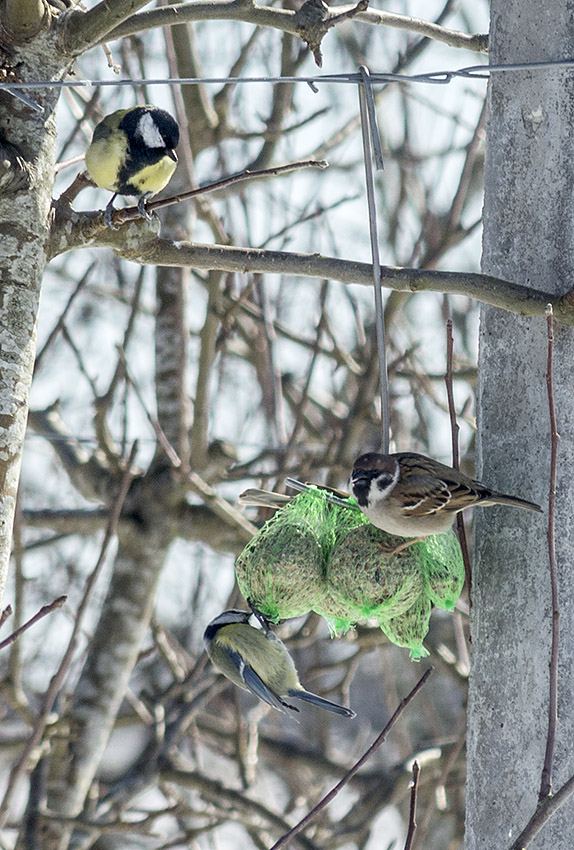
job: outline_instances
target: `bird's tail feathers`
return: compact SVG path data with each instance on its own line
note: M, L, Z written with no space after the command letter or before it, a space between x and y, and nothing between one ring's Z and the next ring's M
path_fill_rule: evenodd
M489 499L485 500L482 504L486 506L499 504L517 507L537 512L542 512L542 508L538 504L516 497L496 492L494 492Z
M277 509L283 507L290 501L292 497L283 494L275 493L257 488L249 488L239 495L238 501L241 505L250 506L259 506Z
M350 709L305 690L293 689L288 691L288 696L306 701L316 706L346 717L352 718L356 716L356 713Z

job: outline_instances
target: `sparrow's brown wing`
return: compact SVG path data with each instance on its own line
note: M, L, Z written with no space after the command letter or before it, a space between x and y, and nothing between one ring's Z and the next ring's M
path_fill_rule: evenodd
M450 477L445 481L446 476L439 478L413 472L401 481L401 493L404 503L402 512L404 516L421 517L428 516L443 511L456 512L476 503L480 498L479 494L469 485Z
M402 475L401 491L407 494L405 516L424 516L445 510L454 513L486 499L490 494L489 490L459 471L418 454L405 452L394 456L400 459Z

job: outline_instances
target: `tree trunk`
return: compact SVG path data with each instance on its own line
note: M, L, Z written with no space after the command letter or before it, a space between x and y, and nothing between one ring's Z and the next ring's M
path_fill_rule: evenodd
M54 112L60 90L46 89L25 92L44 110L36 111L4 91L0 92L0 437L0 605L4 591L11 548L12 530L19 475L28 410L28 400L35 355L37 316L41 283L45 265L54 172L56 140ZM60 77L65 62L56 60L54 46L50 36L43 34L35 40L33 48L25 45L20 49L3 33L0 42L0 65L7 71L17 67L18 79L47 79Z
M546 743L551 625L550 585L546 533L550 464L549 414L545 381L546 361L546 323L543 319L519 317L485 305L481 311L478 406L478 477L492 487L538 501L545 509L544 517L504 507L477 513L472 622L473 671L471 679L468 747L467 850L510 847L536 808ZM574 78L570 72L550 70L493 74L489 86L489 113L485 187L483 271L552 292L566 292L571 286L574 257L574 162L572 148ZM571 743L574 733L572 621L574 617L573 528L574 407L573 388L574 330L556 325L554 388L560 434L556 528L561 627L558 714L554 785L556 792L572 772ZM553 60L572 55L574 30L570 4L562 0L541 4L520 0L492 0L490 56L491 64ZM536 848L571 848L574 835L574 804L571 799L529 846Z

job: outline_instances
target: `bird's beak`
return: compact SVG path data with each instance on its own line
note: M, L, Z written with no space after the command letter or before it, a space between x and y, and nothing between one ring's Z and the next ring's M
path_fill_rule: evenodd
M176 153L175 150L167 150L167 156L173 160L174 162L178 162L178 158Z
M351 481L354 485L359 482L369 482L369 476L363 472L358 471L352 473L351 477Z

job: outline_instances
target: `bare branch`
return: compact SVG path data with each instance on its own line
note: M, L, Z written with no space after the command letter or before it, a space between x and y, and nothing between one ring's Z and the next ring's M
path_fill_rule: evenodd
M41 350L37 352L34 368L35 372L39 369L42 361L46 353L62 329L69 311L75 300L89 280L96 265L95 261L88 268L78 282L70 295L64 308Z
M124 258L144 264L186 266L198 269L242 272L264 272L285 275L299 275L321 280L326 278L348 284L372 285L372 268L370 264L314 254L272 251L217 245L204 245L187 242L174 242L155 237L144 221L131 224L129 231L123 228L116 233L106 228L100 215L74 213L75 224L64 229L60 226L53 232L50 258L78 247L108 247ZM432 291L463 295L520 315L544 316L547 304L552 304L556 318L567 325L574 325L574 290L559 296L484 274L381 266L382 286L401 292Z
M98 5L87 11L76 5L63 19L61 26L61 42L62 48L67 54L78 55L97 43L106 40L109 32L131 17L150 0L114 0L113 4L106 0L102 0Z
M132 466L138 446L134 444L121 485L110 515L107 528L96 565L86 582L84 594L77 612L72 633L67 648L56 672L53 676L44 697L35 725L19 758L12 767L4 797L0 805L0 827L5 824L9 814L11 804L20 779L28 767L30 758L41 740L55 701L73 658L84 623L84 617L89 605L96 581L104 564L109 545L115 533L122 506L133 478Z
M284 831L288 826L285 820L260 803L251 799L241 792L228 788L222 783L196 771L187 771L178 769L173 766L167 765L161 768L160 774L162 781L181 785L195 790L206 800L218 808L222 808L226 811L233 811L235 816L243 823L261 827L262 822L278 831ZM316 846L311 840L301 836L297 841L302 850L317 850Z
M433 668L429 667L407 696L402 699L394 713L382 731L361 757L345 775L317 805L297 824L269 849L278 850L286 845L300 832L305 829L351 779L360 768L382 744L390 731L406 707L418 693L432 673Z
M260 6L250 0L207 0L207 2L184 3L151 10L134 15L105 36L108 41L139 33L152 28L208 20L237 20L247 22L257 26L278 29L297 36L294 11Z
M146 203L146 209L150 212L170 206L192 198L231 187L244 181L283 176L305 169L315 169L323 170L328 167L328 162L320 160L304 160L264 169L246 170L174 196L159 200ZM137 207L133 206L115 212L112 219L114 223L118 225L128 221L136 220L141 217Z
M510 850L525 850L555 812L559 810L564 803L568 800L574 791L574 776L571 776L567 781L554 796L545 797L539 801L538 805L534 814L525 828L520 834L510 848Z
M313 54L317 66L322 67L321 42L328 30L340 22L356 17L358 13L367 9L369 0L361 0L354 6L339 10L337 14L333 14L325 0L307 0L295 13L298 35L306 43Z
M416 33L426 38L437 40L447 44L452 47L468 49L477 52L486 53L488 49L488 34L469 34L451 30L434 23L420 19L370 8L357 15L357 20L365 23L396 28ZM348 7L332 7L333 11L343 9Z
M49 440L63 467L74 486L88 499L93 500L106 501L115 481L103 458L95 453L91 455L87 453L83 447L67 430L58 412L57 403L44 410L34 410L29 412L29 426L37 433Z
M548 729L545 756L538 799L546 798L552 794L552 772L558 712L558 678L560 619L558 581L556 559L555 532L555 511L557 476L557 464L559 439L554 398L553 372L554 333L552 308L549 304L547 311L547 367L546 378L550 424L551 446L550 477L547 534L552 605L552 632L549 685L548 720Z
M235 527L226 522L221 522L221 518L209 507L203 504L188 504L185 500L176 508L174 519L176 530L176 535L190 542L200 542L218 552L239 554L245 543L245 538L238 534ZM39 529L51 529L58 532L57 539L62 536L78 534L83 535L94 534L104 528L109 517L109 511L105 508L97 508L92 510L76 509L26 509L22 511L23 520L27 527ZM118 528L126 531L132 520L119 518ZM44 543L56 542L51 540Z
M149 412L136 382L130 377L124 353L119 349L127 377L150 423L154 429L159 442L173 468L182 470L182 477L193 492L201 496L216 516L236 529L239 536L247 543L258 529L244 517L242 513L224 499L206 482L198 474L183 467L181 460L167 439L156 418Z
M0 651L18 639L20 635L29 629L33 625L41 619L56 610L60 609L65 603L67 599L67 595L62 595L54 600L53 602L43 606L36 614L20 627L13 632L6 638L0 642Z
M294 35L298 35L295 13L289 10L266 8L248 0L227 0L211 2L185 3L139 13L128 18L105 36L107 41L139 33L160 26L168 26L201 20L240 20L262 27L271 27ZM488 36L483 34L471 35L450 30L435 24L419 19L392 13L368 10L357 13L357 19L366 24L388 26L413 32L425 37L438 40L455 47L461 47L478 52L487 52ZM354 6L331 6L331 15L336 16L343 15Z
M412 767L411 791L408 830L404 850L411 850L413 843L417 825L416 820L416 808L418 785L420 771L420 767L417 761L415 760Z

